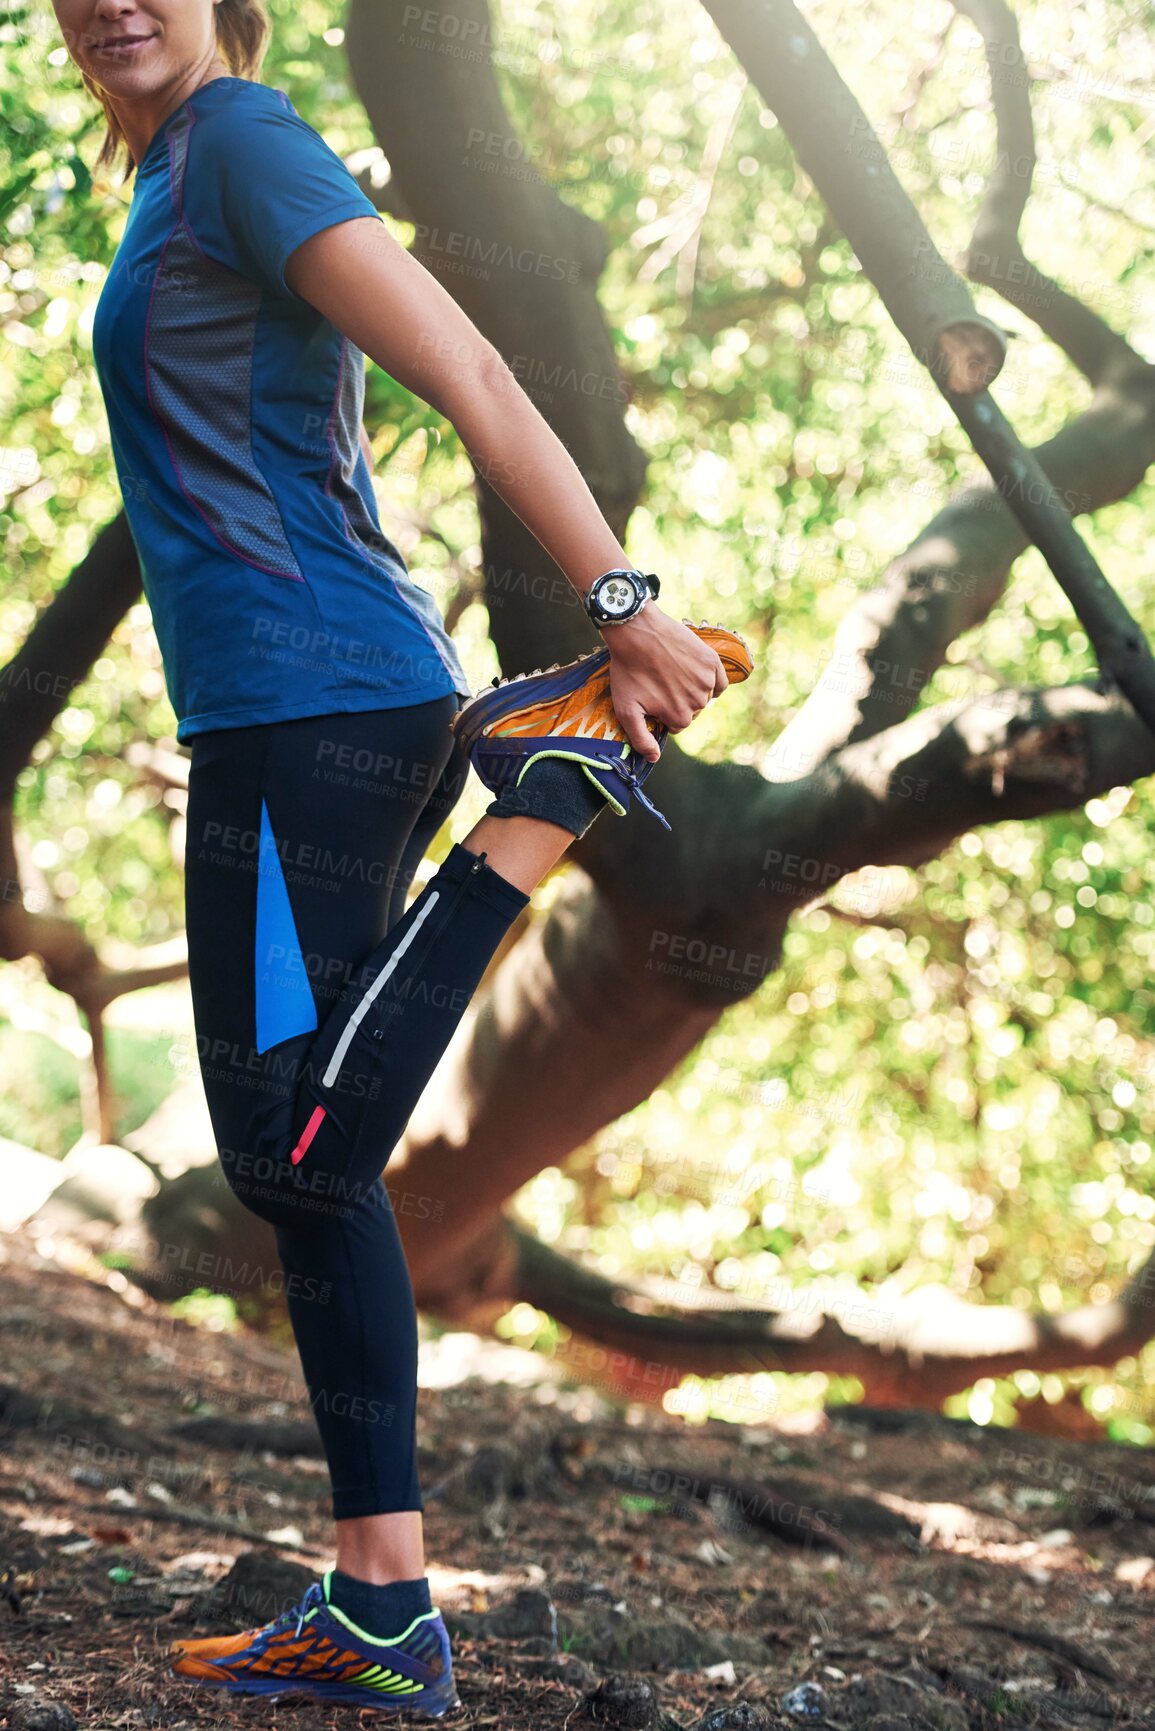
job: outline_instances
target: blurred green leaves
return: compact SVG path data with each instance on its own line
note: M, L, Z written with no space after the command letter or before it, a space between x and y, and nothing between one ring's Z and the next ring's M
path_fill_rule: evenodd
M650 1101L609 1129L562 1174L546 1171L520 1194L519 1211L544 1237L618 1279L661 1278L689 1302L713 1292L746 1304L886 1307L918 1288L1047 1311L1107 1298L1147 1256L1155 1239L1155 1003L1150 979L1155 930L1151 790L1114 790L1078 812L971 834L919 872L866 873L794 922L781 973L730 1014ZM536 170L604 229L611 252L598 289L630 392L628 423L649 457L648 488L628 530L630 557L661 574L671 611L742 629L757 656L754 676L682 737L701 756L757 763L821 674L838 621L977 463L949 411L904 347L762 102L697 4L567 6L512 0L495 10L499 78L525 150L500 171ZM5 424L0 529L6 584L0 616L0 661L6 660L119 502L89 344L92 310L127 211L127 190L87 175L102 129L90 98L39 35L52 20L11 6L0 30L0 394ZM1155 183L1141 138L1155 81L1152 44L1122 0L1027 0L1018 8L1033 86L1039 160L1023 238L1035 261L1127 333L1141 354L1155 353ZM41 883L94 940L153 941L181 928L181 885L172 855L179 810L124 762L131 741L171 739L172 722L146 607L133 608L20 782L20 823ZM947 258L966 245L994 155L987 58L976 33L941 0L914 10L822 0L807 13L867 111ZM478 523L461 443L437 413L372 368L366 396L385 525L445 605L457 570L478 568ZM953 649L925 701L1014 684L1066 682L1094 672L1085 638L1038 554L1025 554L996 613ZM337 12L321 0L273 0L274 46L263 71L344 154L375 142L345 80ZM1026 317L983 288L975 302L1012 333L1007 365L994 393L1027 442L1044 440L1089 403L1089 387ZM958 1410L1004 1419L1022 1398L1058 1398L1071 1380L1114 1435L1149 1441L1151 1352L1111 1373L1005 1382L964 1395ZM1082 525L1106 571L1148 631L1154 630L1155 500L1147 483ZM52 1058L40 1103L17 1092L0 1133L53 1142L68 1086ZM853 1379L754 1379L763 1408L854 1396ZM494 670L482 608L470 606L459 633L476 684ZM505 1337L552 1351L559 1333L543 1314L519 1305L501 1327ZM687 1384L687 1413L742 1409ZM134 1096L144 1086L124 1049L118 1077Z

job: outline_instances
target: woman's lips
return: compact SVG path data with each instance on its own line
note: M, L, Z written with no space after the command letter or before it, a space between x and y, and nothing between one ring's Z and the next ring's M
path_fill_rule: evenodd
M116 59L134 59L154 39L152 35L141 37L114 39L97 45L97 54Z

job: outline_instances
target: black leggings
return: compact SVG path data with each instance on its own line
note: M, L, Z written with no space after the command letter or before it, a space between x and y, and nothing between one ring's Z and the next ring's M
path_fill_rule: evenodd
M415 1462L416 1320L411 1284L382 1170L497 946L529 898L475 855L456 845L406 910L406 893L422 855L463 789L468 768L447 726L458 704L452 696L409 707L329 715L208 732L193 737L186 849L186 924L198 1056L224 1175L240 1201L275 1227L289 1311L329 1468L336 1519L423 1507Z

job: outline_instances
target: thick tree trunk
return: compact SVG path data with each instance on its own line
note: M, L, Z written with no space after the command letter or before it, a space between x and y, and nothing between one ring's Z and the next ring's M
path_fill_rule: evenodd
M0 675L0 802L11 802L18 774L24 768L36 743L46 733L76 684L86 675L142 588L139 561L123 511L99 532L88 553L37 620L24 645Z

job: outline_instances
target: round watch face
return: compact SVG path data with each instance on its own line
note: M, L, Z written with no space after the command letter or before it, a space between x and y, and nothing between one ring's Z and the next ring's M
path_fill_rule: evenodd
M631 611L637 603L637 592L634 586L629 580L619 577L612 577L599 588L597 598L599 604L606 613L616 617Z

